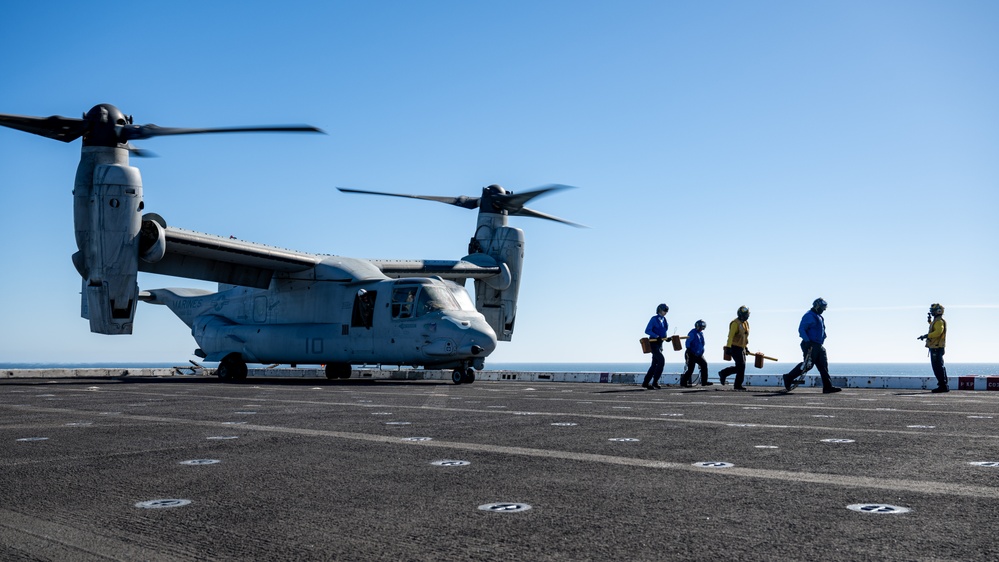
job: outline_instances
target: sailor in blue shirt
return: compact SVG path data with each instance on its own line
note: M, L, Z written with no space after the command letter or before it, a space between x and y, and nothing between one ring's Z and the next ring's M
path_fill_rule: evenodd
M710 386L714 384L707 381L708 373L708 366L706 361L703 356L705 349L704 338L702 332L706 327L706 323L702 320L698 320L693 328L687 335L685 356L686 368L680 379L680 387L691 387L691 379L695 364L700 368L700 384L703 386Z
M818 369L823 385L823 393L838 393L841 389L832 385L828 370L828 361L826 351L823 345L826 338L824 319L821 314L827 309L827 302L820 298L813 301L813 307L802 317L798 331L802 341L800 345L803 353L803 361L797 365L788 373L783 376L784 387L789 391L799 384L796 379L806 373L814 366Z
M665 304L659 304L656 311L656 315L652 317L647 325L645 332L649 338L652 355L652 362L644 379L642 386L648 390L657 389L661 388L658 383L663 372L665 361L662 351L663 341L666 337L668 329L668 323L664 317L670 308Z

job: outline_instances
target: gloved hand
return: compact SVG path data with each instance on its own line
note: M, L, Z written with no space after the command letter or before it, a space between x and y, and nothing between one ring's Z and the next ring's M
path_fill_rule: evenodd
M925 334L917 337L918 340L926 340L928 336L929 335Z

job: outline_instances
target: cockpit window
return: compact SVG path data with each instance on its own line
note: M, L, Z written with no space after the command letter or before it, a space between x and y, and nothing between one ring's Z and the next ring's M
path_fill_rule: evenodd
M443 286L431 285L412 285L393 288L391 310L393 318L402 319L417 317L437 311L462 310L461 306L449 290Z
M454 283L449 283L448 288L458 304L460 310L469 311L475 311L475 306L466 290L461 286Z
M413 286L398 287L393 290L391 308L393 318L409 318L413 316L413 310L419 286L414 284Z
M459 306L449 291L442 287L431 285L424 285L418 300L416 315L419 316L440 310L460 310Z

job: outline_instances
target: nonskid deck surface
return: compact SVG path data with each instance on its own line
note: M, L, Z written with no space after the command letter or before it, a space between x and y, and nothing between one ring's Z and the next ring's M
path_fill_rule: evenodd
M533 559L614 560L693 559L995 559L999 552L989 530L999 528L999 393L849 388L832 396L804 386L787 395L769 387L734 393L731 386L647 391L633 385L502 381L457 386L444 381L252 379L242 384L222 384L206 377L10 379L0 381L0 463L5 485L0 488L0 557L191 559Z

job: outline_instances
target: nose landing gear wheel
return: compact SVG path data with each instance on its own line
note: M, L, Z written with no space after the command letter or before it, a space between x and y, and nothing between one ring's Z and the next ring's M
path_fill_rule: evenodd
M470 367L462 369L455 369L452 374L452 381L456 384L472 384L475 380L475 370Z

